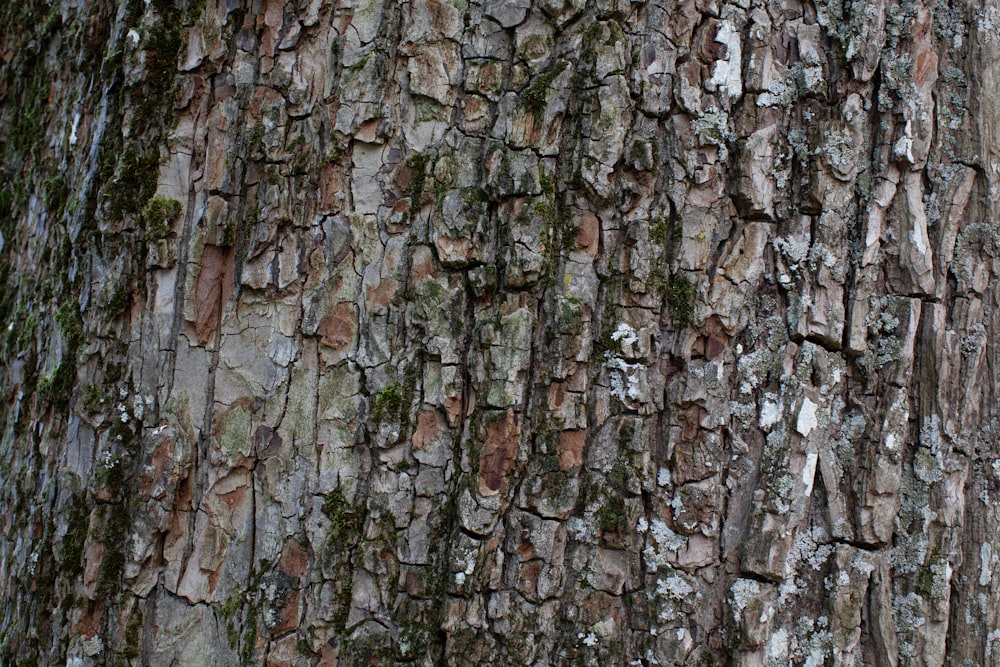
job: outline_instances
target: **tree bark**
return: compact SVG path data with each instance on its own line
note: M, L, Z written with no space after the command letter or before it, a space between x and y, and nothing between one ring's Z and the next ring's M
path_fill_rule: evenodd
M0 534L0 663L73 665L763 665L1000 666L1000 446L998 442L1000 197L1000 11L997 0L732 0L298 1L54 3L31 0L0 8L0 234L2 530Z

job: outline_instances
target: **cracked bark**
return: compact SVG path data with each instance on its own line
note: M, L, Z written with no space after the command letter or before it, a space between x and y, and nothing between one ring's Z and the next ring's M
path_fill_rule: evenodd
M579 0L248 3L120 2L84 8L28 1L0 10L0 311L3 315L0 574L0 662L15 664L289 664L1000 665L997 369L1000 167L1000 9L995 0L758 2Z

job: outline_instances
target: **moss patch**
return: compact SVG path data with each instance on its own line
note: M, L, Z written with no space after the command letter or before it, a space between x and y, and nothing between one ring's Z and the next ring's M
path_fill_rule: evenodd
M335 592L333 598L336 608L333 613L334 625L339 632L344 632L349 612L352 593L351 563L354 550L360 545L363 536L367 514L363 506L350 503L339 488L325 495L321 511L331 521L326 543L327 555L334 569L339 575L335 581Z
M374 424L379 424L386 421L394 421L401 422L405 420L409 411L412 392L399 383L395 383L387 386L380 390L372 400L371 419Z
M544 112L547 102L547 95L555 78L566 68L567 64L565 61L560 61L548 70L536 76L529 86L525 89L521 96L522 101L528 110L537 115Z
M695 289L686 276L678 275L672 278L666 290L666 294L668 305L672 317L679 330L687 327L690 322L694 312L694 305Z
M167 236L171 231L174 224L182 211L181 203L174 199L158 197L154 197L148 200L141 213L141 220L144 226L147 240L158 240Z
M421 201L426 182L426 174L428 166L430 163L430 156L428 153L418 152L409 156L405 163L406 167L410 169L410 178L407 187L407 195L410 199L409 219L412 220L419 212L421 205Z

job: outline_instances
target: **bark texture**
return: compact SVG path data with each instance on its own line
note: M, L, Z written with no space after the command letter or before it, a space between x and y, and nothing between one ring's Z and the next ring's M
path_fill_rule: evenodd
M578 0L142 1L46 3L5 2L0 21L0 301L3 434L0 443L0 662L12 665L763 665L1000 666L1000 425L997 282L1000 253L1000 12L997 0Z

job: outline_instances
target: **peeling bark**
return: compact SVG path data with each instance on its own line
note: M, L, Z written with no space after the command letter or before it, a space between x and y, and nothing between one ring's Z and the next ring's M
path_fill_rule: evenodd
M997 441L1000 223L1000 8L995 0L757 2L580 0L201 3L121 0L115 5L17 3L0 10L0 289L1 339L0 664L603 665L1000 665L1000 446Z

